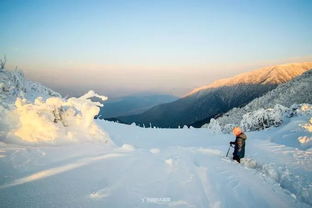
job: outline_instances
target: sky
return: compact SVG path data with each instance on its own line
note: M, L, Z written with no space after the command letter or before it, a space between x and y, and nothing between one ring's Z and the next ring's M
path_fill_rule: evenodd
M278 64L297 62L312 61L312 0L214 0L103 0L99 1L89 0L26 0L0 0L0 55L7 55L7 68L12 69L16 67L23 70L27 78L41 82L65 95L79 95L91 89L110 97L116 97L139 93L162 93L182 96L194 88L208 84L215 80L258 68Z

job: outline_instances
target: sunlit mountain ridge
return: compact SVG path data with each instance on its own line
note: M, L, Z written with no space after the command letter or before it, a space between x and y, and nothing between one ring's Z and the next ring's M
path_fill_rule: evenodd
M284 83L298 76L312 68L312 62L305 62L303 63L295 63L272 66L259 69L244 73L225 79L218 80L210 84L195 89L182 98L170 103L158 105L140 114L113 118L123 123L135 123L142 126L147 125L166 128L175 128L185 125L199 127L210 120L212 118L217 117L235 107L240 107L244 106L253 100L276 88L279 84Z

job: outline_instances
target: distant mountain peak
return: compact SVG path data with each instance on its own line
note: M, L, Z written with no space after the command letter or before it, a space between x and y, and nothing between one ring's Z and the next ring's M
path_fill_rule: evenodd
M216 88L225 86L229 86L241 84L279 84L284 83L312 68L312 62L305 62L303 63L296 63L284 64L266 67L248 72L242 73L232 77L222 79L215 81L210 84L199 87L194 89L190 92L185 95L185 97L192 95L204 90Z

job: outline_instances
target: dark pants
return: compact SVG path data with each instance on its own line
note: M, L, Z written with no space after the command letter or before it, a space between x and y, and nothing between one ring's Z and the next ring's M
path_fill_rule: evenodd
M239 150L237 146L235 146L233 154L233 160L235 160L239 163L240 163L240 159L243 158L244 158L245 152L245 145L240 149Z
M239 164L240 162L240 157L236 155L234 155L233 158L233 160L236 160Z

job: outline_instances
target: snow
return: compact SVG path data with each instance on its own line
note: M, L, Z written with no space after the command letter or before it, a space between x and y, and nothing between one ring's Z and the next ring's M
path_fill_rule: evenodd
M312 143L312 138L310 137L304 136L302 136L298 138L299 143L306 145Z
M171 158L167 159L166 158L165 163L169 166L173 166L173 159Z
M6 70L4 69L0 71L0 104L3 106L8 107L8 104L14 103L17 97L24 98L28 100L33 101L38 97L42 97L45 99L52 96L55 97L61 97L60 94L38 83L25 79L23 72L19 70Z
M105 131L99 128L94 121L94 117L98 114L101 103L91 101L91 98L97 97L104 101L108 98L97 94L93 91L90 91L84 95L78 98L73 97L68 99L63 98L57 93L37 83L25 79L22 71L10 71L4 70L0 72L1 89L2 91L0 99L0 114L1 118L0 125L0 141L33 145L51 144L56 145L67 143L97 141L97 142L110 143L111 141Z
M93 102L89 99L96 96L103 100L108 99L91 91L78 98L63 98L52 93L44 94L47 90L33 90L43 94L36 97L27 96L14 88L8 88L10 82L3 82L6 89L0 107L1 120L0 125L0 197L1 207L112 207L116 208L131 207L240 207L312 207L312 158L311 105L307 104L296 105L290 108L279 106L270 110L262 109L245 118L245 123L253 127L264 121L256 122L256 118L279 121L277 127L262 126L260 131L247 132L246 155L240 164L225 156L230 141L235 139L233 135L222 133L216 121L212 129L203 128L197 129L193 128L173 129L143 128L133 125L128 125L92 119L98 112L99 103ZM2 78L12 76L7 72L3 72ZM26 83L20 76L16 83ZM234 149L230 149L230 157Z
M251 131L260 130L271 127L272 126L279 126L284 121L285 117L285 116L290 114L290 109L281 105L277 104L273 107L275 108L271 108L265 109L261 108L255 111L248 113L244 114L242 119L240 123L240 126L246 131Z
M157 148L153 148L149 150L151 151L150 152L154 154L160 153L160 150Z
M127 144L123 144L120 149L120 151L130 152L135 150L135 147L133 145Z
M219 123L216 119L212 118L209 123L210 124L203 127L205 127L210 131L214 133L218 133L222 132L222 129Z
M312 118L308 121L310 122L306 122L308 123L302 125L303 128L310 132L312 132Z
M212 133L206 129L165 129L143 128L98 120L96 122L98 126L106 131L116 146L109 146L103 143L77 143L54 146L39 145L35 146L7 143L0 143L1 154L0 163L1 170L0 177L0 199L3 203L3 207L118 207L290 207L310 207L312 203L312 149L299 149L288 144L288 140L275 142L275 138L297 131L300 135L309 137L309 132L300 126L310 120L305 120L301 117L292 117L288 124L261 131L247 133L248 139L246 149L246 157L240 165L225 156L229 141L234 140L233 135ZM293 141L298 143L297 138L293 137Z
M311 94L312 86L312 70L308 70L308 71L288 82L281 84L276 88L270 91L261 97L255 99L242 108L234 108L222 116L218 118L210 124L206 124L202 127L210 128L214 128L217 122L223 132L229 132L232 126L236 126L240 125L241 121L243 120L243 116L249 113L254 114L256 113L251 113L262 109L279 108L275 105L283 106L291 109L294 104L308 103L312 103L312 92ZM261 111L256 114L260 115L263 113L268 114L269 112L264 112L263 109L261 113ZM271 111L273 114L276 110L280 112L283 109L275 110ZM273 116L272 114L268 116ZM274 116L278 116L277 114ZM304 109L301 110L304 111Z
M15 108L9 111L4 115L8 120L9 131L7 135L6 140L10 141L21 142L32 144L58 144L70 142L88 141L93 140L105 142L109 141L108 135L95 124L94 117L99 112L99 108L96 103L95 103L83 96L79 98L73 98L63 99L59 97L51 97L45 100L40 97L36 98L33 102L29 102L25 99L17 98L15 104Z

